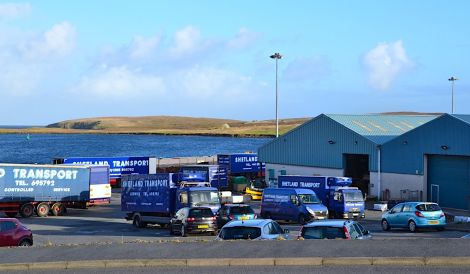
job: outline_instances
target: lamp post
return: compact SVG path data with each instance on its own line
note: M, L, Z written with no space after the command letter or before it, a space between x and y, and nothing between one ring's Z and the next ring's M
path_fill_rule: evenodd
M269 57L276 60L276 109L276 137L279 137L279 130L278 111L278 60L282 58L282 56L280 53L276 53L272 55Z
M453 76L451 77L447 80L452 82L452 101L451 114L455 113L454 112L454 82L459 79Z

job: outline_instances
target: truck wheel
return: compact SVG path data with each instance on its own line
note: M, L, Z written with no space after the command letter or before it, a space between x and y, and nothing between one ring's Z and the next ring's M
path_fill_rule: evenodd
M36 212L39 217L44 217L48 216L50 209L49 205L46 203L41 203L37 205Z
M32 204L28 203L27 204L23 204L20 208L20 215L24 218L28 218L32 216L34 212L34 206Z
M16 216L18 212L5 212L5 215L8 217L12 218L16 217Z
M298 219L298 223L302 225L306 224L307 222L307 218L306 220L305 215L301 214L302 215L299 215Z
M56 216L60 216L65 214L65 206L60 203L54 203L51 208L51 211L52 215Z
M146 224L145 222L142 222L141 217L139 215L135 215L133 221L133 225L138 228L143 228L147 225Z

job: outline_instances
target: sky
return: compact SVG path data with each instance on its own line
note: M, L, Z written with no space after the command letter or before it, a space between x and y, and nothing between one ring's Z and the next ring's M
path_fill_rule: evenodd
M470 1L401 0L393 1L326 1L302 0L292 1L260 0L254 1L160 0L121 1L93 0L67 1L50 1L0 2L0 125L45 125L65 120L91 117L168 115L233 119L248 121L274 119L276 106L276 60L269 57L278 51L283 56L278 61L278 100L279 118L315 117L320 114L359 114L404 111L452 113L452 82L447 80L452 76L459 78L454 83L454 113L470 114Z

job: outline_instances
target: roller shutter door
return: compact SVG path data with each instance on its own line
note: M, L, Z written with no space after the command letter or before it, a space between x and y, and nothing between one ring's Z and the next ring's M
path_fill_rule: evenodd
M470 191L470 157L456 156L430 155L428 158L428 173L427 179L428 183L427 187L428 201L438 202L441 207L446 207L460 209L469 209Z

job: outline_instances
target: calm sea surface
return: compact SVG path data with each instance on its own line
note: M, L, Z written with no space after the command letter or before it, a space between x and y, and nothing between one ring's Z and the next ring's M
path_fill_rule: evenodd
M100 135L78 134L32 134L28 137L24 134L0 134L0 163L52 163L52 158L67 157L101 157L134 156L178 157L193 156L207 156L222 153L239 153L247 151L256 152L259 147L272 139L266 138L241 138L219 137L187 136L132 135Z

